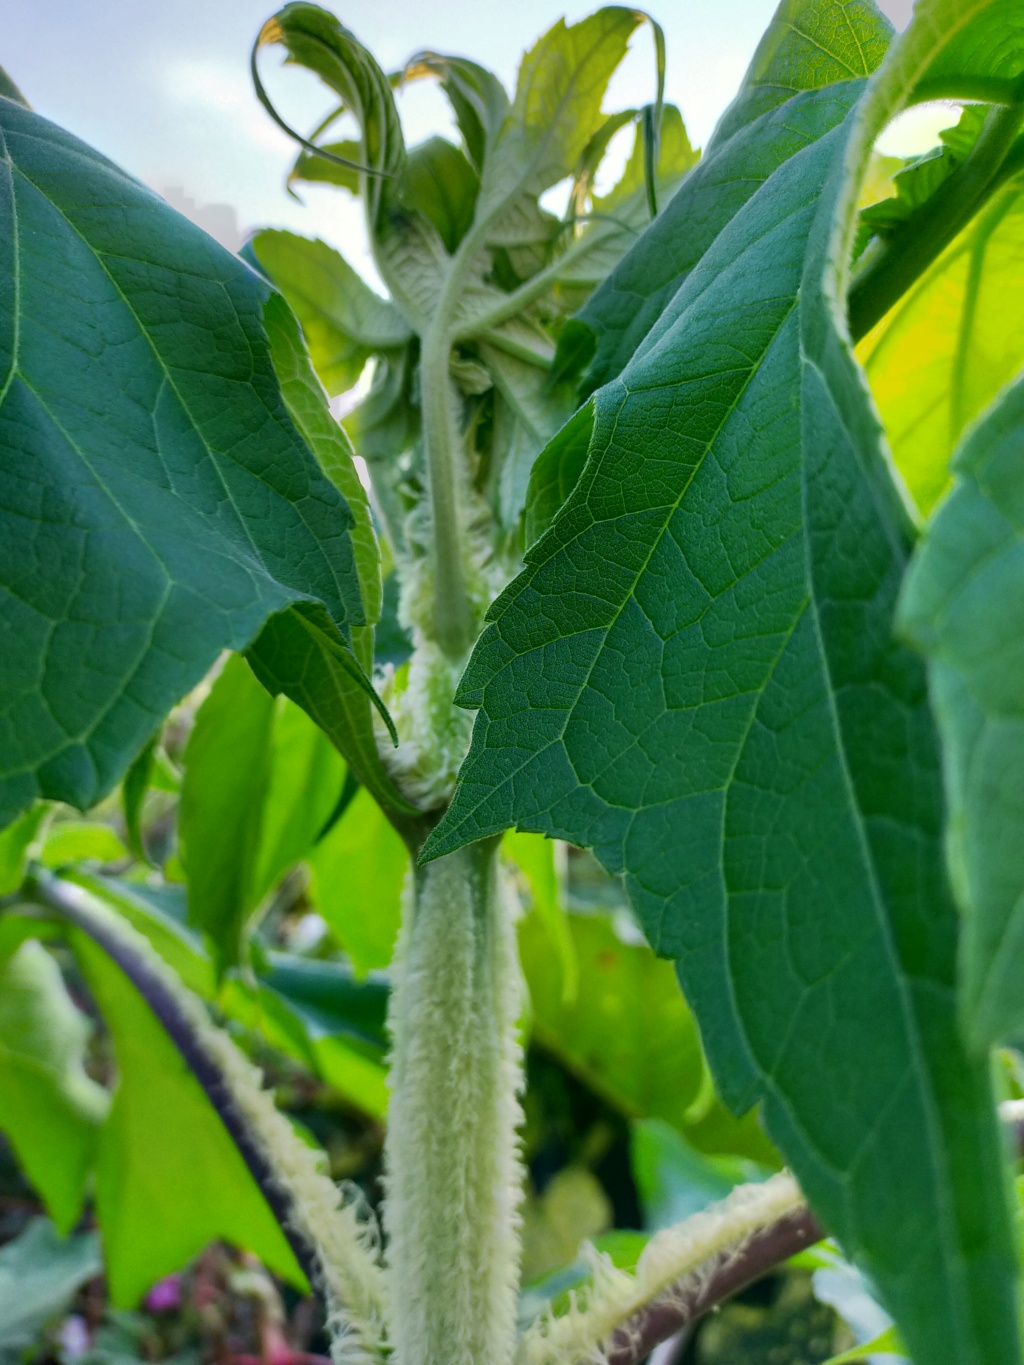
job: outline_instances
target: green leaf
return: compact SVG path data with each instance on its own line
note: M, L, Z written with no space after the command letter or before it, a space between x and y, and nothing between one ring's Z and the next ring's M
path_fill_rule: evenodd
M483 167L477 213L478 222L496 222L523 198L536 199L543 191L574 172L595 129L601 122L601 103L610 77L624 56L629 38L643 18L636 10L608 6L573 26L559 20L522 59L513 106Z
M940 759L921 664L892 639L893 613L911 534L849 346L841 306L862 174L876 136L949 36L963 37L950 8L925 0L873 85L865 82L885 49L888 27L869 6L787 0L757 52L747 84L720 124L712 148L618 271L601 365L611 370L645 338L619 379L596 392L588 463L568 500L497 604L461 685L460 701L481 710L451 808L424 848L427 859L513 824L593 848L608 870L621 875L652 945L676 959L722 1096L737 1113L760 1099L765 1123L823 1220L877 1284L913 1355L934 1365L1020 1359L1005 1171L987 1065L965 1055L954 1011L956 912L943 867ZM626 280L635 282L635 325L622 314ZM695 215L682 233L679 206Z
M649 1232L676 1225L711 1204L724 1198L738 1185L764 1178L765 1169L741 1157L716 1155L710 1156L692 1147L676 1129L660 1119L645 1119L633 1124L631 1143L631 1167L644 1216L644 1227Z
M993 199L858 347L896 463L919 507L927 514L948 484L950 456L965 429L1024 365L1024 182L1018 177Z
M284 698L275 701L253 675L244 658L231 655L198 713L185 755L185 774L179 811L180 852L188 874L189 921L209 935L222 966L236 965L243 956L245 929L254 911L281 876L309 852L337 802L344 780L344 765L338 752L304 712Z
M38 1335L66 1309L80 1286L100 1272L101 1262L96 1233L85 1233L64 1239L57 1236L52 1224L39 1217L31 1221L19 1235L0 1250L0 1362L4 1365L18 1365L31 1350L38 1349Z
M270 781L274 700L255 678L242 656L231 655L198 713L187 747L178 822L181 857L188 874L189 921L208 935L224 968L238 962L242 953L244 929L260 897L255 871L260 849L261 816Z
M0 825L42 793L87 808L113 787L176 701L200 680L224 648L244 649L268 618L300 601L317 603L339 651L365 616L350 533L355 521L342 496L317 465L280 395L267 329L270 289L246 266L85 145L24 108L5 100L0 105L0 194L6 227L0 235L0 447L6 493L0 539L0 607L7 674L0 731ZM280 324L279 303L272 304L270 324Z
M376 294L338 252L319 240L311 240L283 230L263 230L252 237L251 248L260 266L285 296L298 318L317 373L331 396L347 391L356 383L368 359L378 351L401 347L410 337L409 327L393 304Z
M478 175L462 151L444 138L434 137L410 149L403 175L400 193L407 208L423 213L435 227L448 252L453 253L473 222L476 198L479 187Z
M157 747L162 733L158 729L130 766L122 783L122 804L129 845L132 852L142 859L147 859L142 826L142 811L157 762Z
M4 69L0 67L0 98L8 99L18 103L26 108L30 107L26 99L20 90Z
M298 1286L305 1282L286 1240L235 1146L196 1079L140 995L102 950L77 930L69 934L77 958L111 1034L119 1079L109 1116L101 1132L95 1199L102 1234L110 1299L116 1307L133 1307L157 1279L180 1268L209 1241L219 1237L257 1254L268 1267Z
M804 35L792 33L785 44L779 15L757 50L740 91L720 121L702 159L644 235L644 250L629 252L566 330L560 348L581 344L580 329L591 333L592 357L584 385L588 392L614 379L624 368L696 265L729 222L783 164L804 146L817 130L791 118L824 103L819 91L843 87L856 72L876 66L885 49L885 35L879 26L851 63L843 52L844 34L855 48L867 5L861 0L841 12L832 2L821 6L821 15L806 25ZM827 28L835 17L836 33L831 38Z
M0 1127L6 1134L25 1173L40 1194L59 1231L65 1235L75 1224L81 1211L86 1182L94 1160L98 1131L108 1109L108 1095L85 1073L84 1058L91 1025L69 997L56 962L39 942L27 941L0 962Z
M890 1327L873 1339L840 1354L829 1358L823 1365L853 1365L856 1361L864 1364L877 1355L904 1357L904 1348L895 1327Z
M339 821L311 852L308 860L313 874L311 899L350 958L358 975L373 969L386 967L392 958L400 920L402 890L408 868L408 851L368 792L358 792Z
M657 959L645 945L623 943L606 915L568 915L567 922L578 975L577 992L567 997L563 983L564 966L552 948L549 930L539 913L526 916L519 926L520 953L530 996L532 1037L596 1092L631 1117L658 1116L680 1127L687 1123L688 1110L700 1093L704 1068L697 1028L677 985L671 965Z
M928 656L931 693L944 740L948 822L948 854L953 882L964 917L961 962L961 1011L971 1044L983 1052L991 1042L1024 1039L1024 1006L1020 986L1024 957L1024 869L1020 857L1024 825L1024 698L1020 684L1024 662L1024 381L1017 381L963 442L954 461L953 491L940 506L911 567L901 605L901 626Z
M48 811L47 805L41 802L31 807L0 833L0 896L6 896L17 890L22 881L30 850Z
M50 825L42 841L39 858L44 866L54 868L81 861L109 863L122 861L128 857L128 850L113 829L107 824L97 821L59 820Z
M559 846L538 836L510 831L504 837L502 850L507 859L522 873L528 887L532 909L541 923L557 956L561 972L561 997L564 1003L573 1003L579 996L579 967L575 947L562 901L562 879L556 866L556 851Z
M335 643L328 622L320 613L295 611L272 618L247 656L256 675L271 694L286 694L303 708L339 748L359 782L368 789L400 831L412 831L418 824L420 813L401 793L381 760L374 725L362 679L354 674L350 653ZM372 636L366 643L372 648Z
M525 539L528 548L545 532L577 483L586 463L594 417L593 406L589 402L575 414L550 441L534 462L528 487L525 510Z
M450 102L470 160L479 173L482 169L488 154L509 110L508 96L500 82L492 73L469 59L424 50L410 60L403 73L403 84L432 75L436 77Z

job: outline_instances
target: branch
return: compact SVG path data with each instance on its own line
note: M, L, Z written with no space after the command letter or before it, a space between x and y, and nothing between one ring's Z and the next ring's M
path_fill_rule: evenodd
M690 1275L649 1302L614 1331L599 1348L602 1365L637 1365L656 1347L711 1310L827 1235L807 1206L802 1203L752 1234L729 1252L720 1254L701 1277ZM1011 1147L1017 1157L1024 1157L1024 1101L1009 1101L1000 1105L1000 1113ZM579 1359L593 1361L593 1353Z

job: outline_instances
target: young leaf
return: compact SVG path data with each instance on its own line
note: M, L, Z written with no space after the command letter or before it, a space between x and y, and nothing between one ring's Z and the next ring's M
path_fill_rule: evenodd
M310 896L361 976L373 968L385 968L392 958L400 920L402 890L408 867L408 852L368 793L360 790L334 828L314 848L308 858L314 876Z
M958 6L920 0L914 22L872 84L865 84L888 42L887 25L868 5L785 0L705 158L624 263L598 310L612 330L597 354L603 374L623 374L596 393L588 464L517 581L499 599L462 684L461 701L481 709L452 807L424 849L428 858L513 824L589 846L624 881L653 946L677 959L722 1096L739 1112L760 1098L767 1127L823 1219L877 1283L914 1356L933 1365L1018 1359L1014 1254L988 1068L964 1055L953 1009L956 915L942 866L940 765L922 669L892 638L892 618L910 534L847 341L841 308L861 175L878 132L948 41L965 38Z
M251 915L282 874L308 854L335 806L344 781L344 763L328 739L299 708L283 698L275 703L240 656L230 657L198 713L186 752L179 821L182 858L189 876L188 897L190 922L208 935L223 966L236 965L244 955L244 931Z
M403 73L403 84L432 75L436 76L450 103L465 144L467 154L478 173L482 171L488 154L509 110L508 96L500 82L491 72L466 58L424 51L411 58Z
M268 337L269 289L251 270L99 155L29 110L0 98L0 212L7 223L0 240L0 444L6 494L0 529L0 606L7 673L0 726L0 825L41 793L87 808L113 786L178 699L201 679L222 649L246 647L267 619L298 601L319 603L337 650L348 650L346 632L366 619L352 541L353 515L304 442L280 394Z
M338 252L319 240L310 240L282 230L266 230L256 233L248 246L259 265L287 298L299 320L316 371L331 396L347 391L357 382L367 360L377 352L403 346L411 334L407 324L392 303L376 294Z
M30 849L49 810L44 802L40 802L31 807L0 833L0 896L6 896L17 890L22 880Z
M0 962L0 1128L7 1136L22 1168L41 1196L59 1231L65 1235L73 1228L81 1211L86 1181L95 1157L98 1133L108 1109L108 1094L84 1072L84 1057L91 1026L69 997L57 964L40 943L29 940Z
M971 1044L983 1053L991 1043L1024 1039L1024 999L1020 988L1024 963L1024 867L1020 856L1024 831L1024 575L1024 380L1017 381L966 439L953 460L954 488L939 508L913 561L901 604L901 626L928 656L931 693L945 744L946 789L949 808L947 848L953 882L964 915L960 980L962 1014Z
M69 934L76 955L113 1039L119 1082L108 1118L101 1132L96 1191L97 1215L102 1229L109 1293L115 1307L132 1308L156 1279L178 1270L211 1239L223 1238L257 1254L274 1271L301 1287L305 1281L285 1238L235 1146L195 1078L140 995L109 957L78 929Z
M1024 363L1024 181L1018 176L987 206L858 347L898 467L921 510L928 513L948 483L950 456L964 431Z

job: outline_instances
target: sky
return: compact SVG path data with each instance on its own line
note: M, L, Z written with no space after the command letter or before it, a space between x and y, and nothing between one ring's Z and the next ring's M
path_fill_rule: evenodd
M282 226L330 241L371 275L357 206L344 192L320 187L302 188L303 204L287 196L283 184L296 148L273 124L253 96L247 63L254 36L273 9L273 0L3 0L2 63L34 108L89 142L233 247L256 226ZM598 6L571 0L378 0L358 5L337 0L333 8L386 68L396 69L421 48L465 54L490 67L512 88L521 53L559 17L577 20ZM649 0L647 8L665 29L667 45L667 97L681 107L693 143L702 146L734 92L775 7L774 0ZM309 73L281 67L280 48L268 48L260 59L266 85L292 125L308 129L331 107L330 97ZM647 103L654 93L654 58L649 29L640 28L606 98L606 109ZM399 95L399 106L409 143L452 127L444 98L431 82L418 82ZM907 22L911 0L881 0L896 24Z

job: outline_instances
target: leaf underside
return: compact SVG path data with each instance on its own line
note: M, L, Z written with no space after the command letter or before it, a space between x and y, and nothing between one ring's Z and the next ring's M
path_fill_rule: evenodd
M588 846L623 880L653 947L677 960L722 1095L737 1112L761 1099L765 1123L824 1220L878 1284L916 1359L933 1365L1019 1359L1014 1304L1015 1261L988 1069L968 1059L957 1033L954 995L957 922L942 858L943 801L938 751L921 663L892 639L892 619L910 538L863 386L826 289L835 217L866 79L884 55L889 29L870 4L785 2L703 161L584 314L599 331L589 456L573 492L495 607L463 681L460 702L480 709L453 805L424 850L428 858L513 825Z

